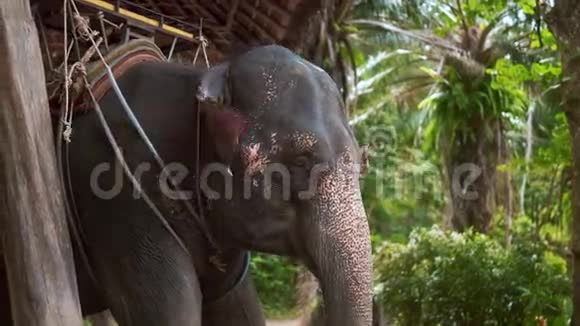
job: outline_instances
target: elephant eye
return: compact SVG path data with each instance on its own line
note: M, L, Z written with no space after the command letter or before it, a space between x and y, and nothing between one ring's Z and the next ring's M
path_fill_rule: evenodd
M293 163L295 166L307 168L310 164L310 158L305 155L301 155L295 158Z

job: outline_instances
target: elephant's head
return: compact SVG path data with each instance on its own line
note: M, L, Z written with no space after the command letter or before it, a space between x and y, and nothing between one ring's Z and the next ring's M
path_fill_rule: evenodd
M202 102L215 104L203 111L204 124L212 138L216 160L220 165L211 164L205 167L206 182L202 186L211 202L208 222L215 236L224 245L301 258L321 282L329 325L371 325L371 254L368 224L361 198L359 186L359 148L346 120L340 95L335 83L325 72L282 47L267 46L254 49L227 63L212 68L203 76L198 91L198 99Z

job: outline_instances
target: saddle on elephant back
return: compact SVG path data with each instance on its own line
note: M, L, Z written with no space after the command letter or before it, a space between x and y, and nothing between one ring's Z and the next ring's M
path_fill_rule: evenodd
M231 58L208 70L167 63L162 50L171 58L177 38L172 34L164 47L155 33L148 39L129 40L119 26L111 29L116 47L106 43L111 33L102 27L102 39L79 45L66 40L81 27L96 26L109 11L128 12L125 1L66 0L64 12L53 10L64 25L59 37L65 40L53 48L64 53L52 54L44 38L45 58L63 58L60 68L47 63L45 69L59 76L48 84L52 111L61 118L58 125L76 128L69 143L59 130L57 138L66 151L58 153L64 192L79 204L67 213L75 250L75 261L82 312L87 315L110 309L120 325L189 325L220 326L265 325L264 317L249 272L249 250L297 258L320 279L327 325L371 325L372 263L369 230L358 183L360 151L347 120L339 88L329 74L297 53L310 44L302 32L328 23L312 0L272 0L260 1L237 1L228 11L222 25L208 19L205 25L215 48ZM199 214L188 220L165 203L161 187L172 185L158 180L165 165L160 164L147 139L134 129L134 112L167 162L180 162L196 174L186 186L198 192L184 203L196 201ZM188 248L145 199L148 188L154 192L156 202L188 240ZM105 187L130 178L131 184L112 196L96 196L92 181L99 177ZM224 170L207 178L209 190L223 189L223 196L200 198L201 170L210 171L216 165ZM98 3L102 11L67 17L67 5ZM0 325L11 325L9 306L2 296L10 292L0 284ZM290 183L284 178L265 179L268 166L286 167L294 182ZM153 163L140 184L133 182L133 168L142 162ZM229 45L237 39L253 49L235 56ZM229 2L194 1L202 10L213 9ZM110 167L122 165L121 174L94 172L105 163ZM337 4L337 12L346 13L347 1L324 1ZM169 28L165 19L153 22L156 30ZM263 13L256 19L246 19L248 9ZM125 163L119 149L127 149L129 161ZM231 34L233 40L220 43L224 34ZM41 9L48 0L33 0ZM216 255L215 237L223 251ZM228 186L235 186L235 196L227 193ZM50 21L50 13L38 13L46 21ZM152 5L167 0L142 0ZM192 50L189 43L175 51ZM207 15L189 16L191 22ZM196 46L205 44L197 40L189 40ZM317 178L310 184L311 174ZM196 219L206 223L190 223Z
M149 62L163 62L167 60L164 54L154 42L148 39L135 39L116 46L112 48L103 56L104 60L111 69L116 80L122 76L132 67L140 63ZM78 69L78 73L74 74L70 85L72 109L77 113L81 113L91 109L93 107L93 103L84 84L83 78L80 73L86 73L87 80L90 84L90 90L97 101L98 101L111 89L112 85L111 81L107 74L107 68L102 60L97 59L86 64L86 67ZM49 90L49 94L60 94L57 96L52 96L50 100L50 109L53 114L59 116L62 107L61 102L62 88L65 87L66 81L55 85L56 89L50 90L51 82L47 83ZM90 55L89 49L86 54Z
M115 80L119 79L132 68L139 64L151 62L164 62L168 61L165 55L153 41L148 39L135 39L111 48L102 58L90 62L73 74L73 78L69 86L71 109L76 113L82 114L94 109L97 102L103 98L113 87L113 81L107 71L109 67ZM256 296L252 281L249 276L250 256L248 251L244 257L244 261L237 277L230 287L221 296L204 298L204 314L211 317L212 325L224 325L246 320L250 323L264 319L261 311L243 306L243 302L251 300ZM62 105L49 107L55 116L62 116ZM84 251L79 255L85 255L83 239L79 237L77 245L80 251ZM92 270L90 263L86 259L83 269ZM232 311L231 306L240 306L240 311ZM93 285L98 287L98 283L91 274ZM85 80L81 74L85 75L89 85L88 90ZM90 48L85 56L92 56ZM78 212L72 211L68 212L74 216ZM65 81L59 87L67 87ZM72 225L75 230L79 225ZM66 176L68 171L62 171ZM217 260L214 264L221 264ZM72 192L73 188L66 191ZM74 209L75 205L69 208ZM70 162L66 162L67 167ZM77 230L78 234L83 234ZM224 315L226 309L228 313Z

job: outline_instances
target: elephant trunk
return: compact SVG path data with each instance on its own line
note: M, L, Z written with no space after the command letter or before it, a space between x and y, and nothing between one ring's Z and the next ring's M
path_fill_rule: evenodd
M359 190L358 175L347 173L343 170L332 173L322 184L321 194L318 205L318 218L319 227L315 228L320 234L316 239L316 246L311 251L314 261L313 271L320 281L323 294L326 321L326 325L355 326L370 326L372 322L372 256L368 223ZM337 169L341 170L340 163Z

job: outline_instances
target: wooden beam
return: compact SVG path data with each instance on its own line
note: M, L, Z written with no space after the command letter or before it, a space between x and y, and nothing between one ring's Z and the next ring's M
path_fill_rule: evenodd
M214 21L221 23L224 27L227 23L227 13L223 12L219 6L217 6L217 3L206 3L203 5L199 5L197 8L202 16L210 15ZM231 34L224 29L225 32L235 37L243 43L246 44L252 44L253 40L253 35L234 19L234 27L231 31Z
M37 32L30 10L29 0L0 0L0 205L1 241L10 289L12 313L15 325L26 326L82 326L71 245L67 228L63 203L63 194L57 173L45 81Z

